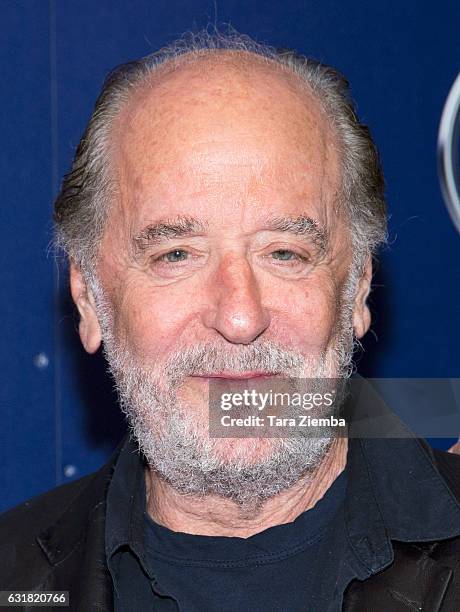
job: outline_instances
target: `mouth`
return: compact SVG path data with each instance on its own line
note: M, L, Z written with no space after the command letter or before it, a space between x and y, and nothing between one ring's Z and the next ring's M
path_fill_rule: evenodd
M254 371L247 371L245 372L219 372L207 373L192 375L192 378L205 379L203 380L218 379L229 381L234 381L251 380L256 379L260 380L277 377L281 374L278 372Z

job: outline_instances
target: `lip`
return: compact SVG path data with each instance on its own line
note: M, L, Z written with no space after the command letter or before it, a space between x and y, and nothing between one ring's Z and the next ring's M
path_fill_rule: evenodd
M234 380L264 379L279 376L279 372L252 371L246 372L225 372L209 373L197 375L193 375L192 378L211 379Z

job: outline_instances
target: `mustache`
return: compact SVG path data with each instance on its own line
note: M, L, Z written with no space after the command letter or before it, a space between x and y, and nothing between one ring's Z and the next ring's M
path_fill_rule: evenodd
M282 346L269 340L242 346L237 348L221 347L223 345L209 342L197 344L177 350L164 361L162 369L172 383L191 375L204 375L215 372L228 371L236 373L240 373L252 370L272 373L283 374L287 376L292 375L294 371L304 369L306 365L312 363L311 359L294 350ZM314 363L319 363L316 357Z

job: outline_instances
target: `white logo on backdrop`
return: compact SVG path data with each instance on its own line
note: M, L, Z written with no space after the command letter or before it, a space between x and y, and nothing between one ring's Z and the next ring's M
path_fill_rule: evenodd
M444 199L453 222L458 231L460 232L460 159L459 155L460 137L460 73L456 79L448 95L443 111L440 124L438 138L438 169L442 192Z

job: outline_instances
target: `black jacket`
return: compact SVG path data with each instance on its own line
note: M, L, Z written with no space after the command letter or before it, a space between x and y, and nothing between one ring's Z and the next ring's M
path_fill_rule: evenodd
M106 465L94 474L48 492L9 511L0 517L0 590L65 590L70 592L70 609L85 612L113 610L112 582L106 566L105 551L105 517L106 495L117 457L117 451ZM458 612L460 608L460 536L439 542L421 543L393 542L395 557L394 562L386 569L361 582L356 580L349 585L344 598L343 610L347 612L406 612L417 610L432 612ZM460 501L460 456L429 448L427 444L423 443L455 497Z

